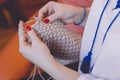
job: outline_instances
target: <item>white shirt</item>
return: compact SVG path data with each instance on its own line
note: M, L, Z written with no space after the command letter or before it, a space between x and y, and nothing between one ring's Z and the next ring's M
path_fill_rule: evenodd
M95 43L94 47L93 48L93 53L91 62L91 66L95 65L94 66L93 69L91 73L91 74L84 75L80 70L79 69L80 74L83 74L78 80L120 80L120 13L116 18L116 20L112 23L113 19L114 19L117 14L118 14L120 10L119 6L118 8L116 8L117 2L119 0L109 0L108 4L105 10L100 23L100 28L99 28ZM94 0L93 4L90 11L88 19L86 24L84 33L82 43L80 57L80 68L83 59L88 53L90 49L92 44L93 44L93 40L95 33L97 25L104 7L108 0ZM103 44L102 45L104 35L107 30L107 29L112 22L111 27L107 33L106 37ZM89 76L89 78L87 77ZM83 79L80 79L81 78Z

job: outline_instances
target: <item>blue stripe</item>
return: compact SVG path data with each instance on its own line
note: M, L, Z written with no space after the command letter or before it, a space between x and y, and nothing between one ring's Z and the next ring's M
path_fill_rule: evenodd
M110 29L112 25L115 21L119 15L120 13L120 11L119 11L111 23L107 29L103 39L102 44L103 44L107 34Z
M109 0L108 0L105 5L101 13L97 26L95 34L93 40L91 48L87 55L88 56L85 56L81 65L81 68L80 68L83 73L88 73L93 70L91 69L95 66L92 66L92 68L90 68L91 58L91 57L93 53L92 52L96 39L100 25L103 15L107 6L109 2Z
M95 43L98 32L102 18L106 8L109 2L109 0L108 0L104 8L103 9L103 10L100 17L99 22L98 22L96 31L94 37L90 51L92 51Z

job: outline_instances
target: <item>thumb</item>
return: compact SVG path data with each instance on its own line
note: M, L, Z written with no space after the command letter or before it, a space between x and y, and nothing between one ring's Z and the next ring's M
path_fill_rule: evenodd
M32 28L28 27L30 29L28 30L26 29L29 37L30 37L32 44L37 44L41 42L42 42L39 37L38 37L36 33Z

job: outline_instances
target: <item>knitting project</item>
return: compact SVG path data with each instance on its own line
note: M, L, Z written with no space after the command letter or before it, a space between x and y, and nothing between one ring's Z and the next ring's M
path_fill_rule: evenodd
M56 20L55 22L47 24L42 21L43 20L39 20L35 22L32 26L32 27L37 33L40 38L48 47L50 50L51 54L55 57L62 58L60 59L72 60L72 59L77 60L81 57L79 57L80 51L81 41L82 37L81 36L77 34L72 32L64 26L64 25L60 20Z

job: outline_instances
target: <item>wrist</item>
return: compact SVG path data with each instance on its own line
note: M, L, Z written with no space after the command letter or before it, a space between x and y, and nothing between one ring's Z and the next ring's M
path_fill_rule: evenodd
M76 17L75 18L75 22L74 23L75 25L79 25L83 23L86 17L86 8L83 6L82 5L80 9L79 7L79 11Z
M49 74L54 78L56 79L54 80L75 80L80 76L79 73L66 67L58 62L54 59L51 63L51 65L50 65L48 74ZM55 75L58 74L60 75Z

